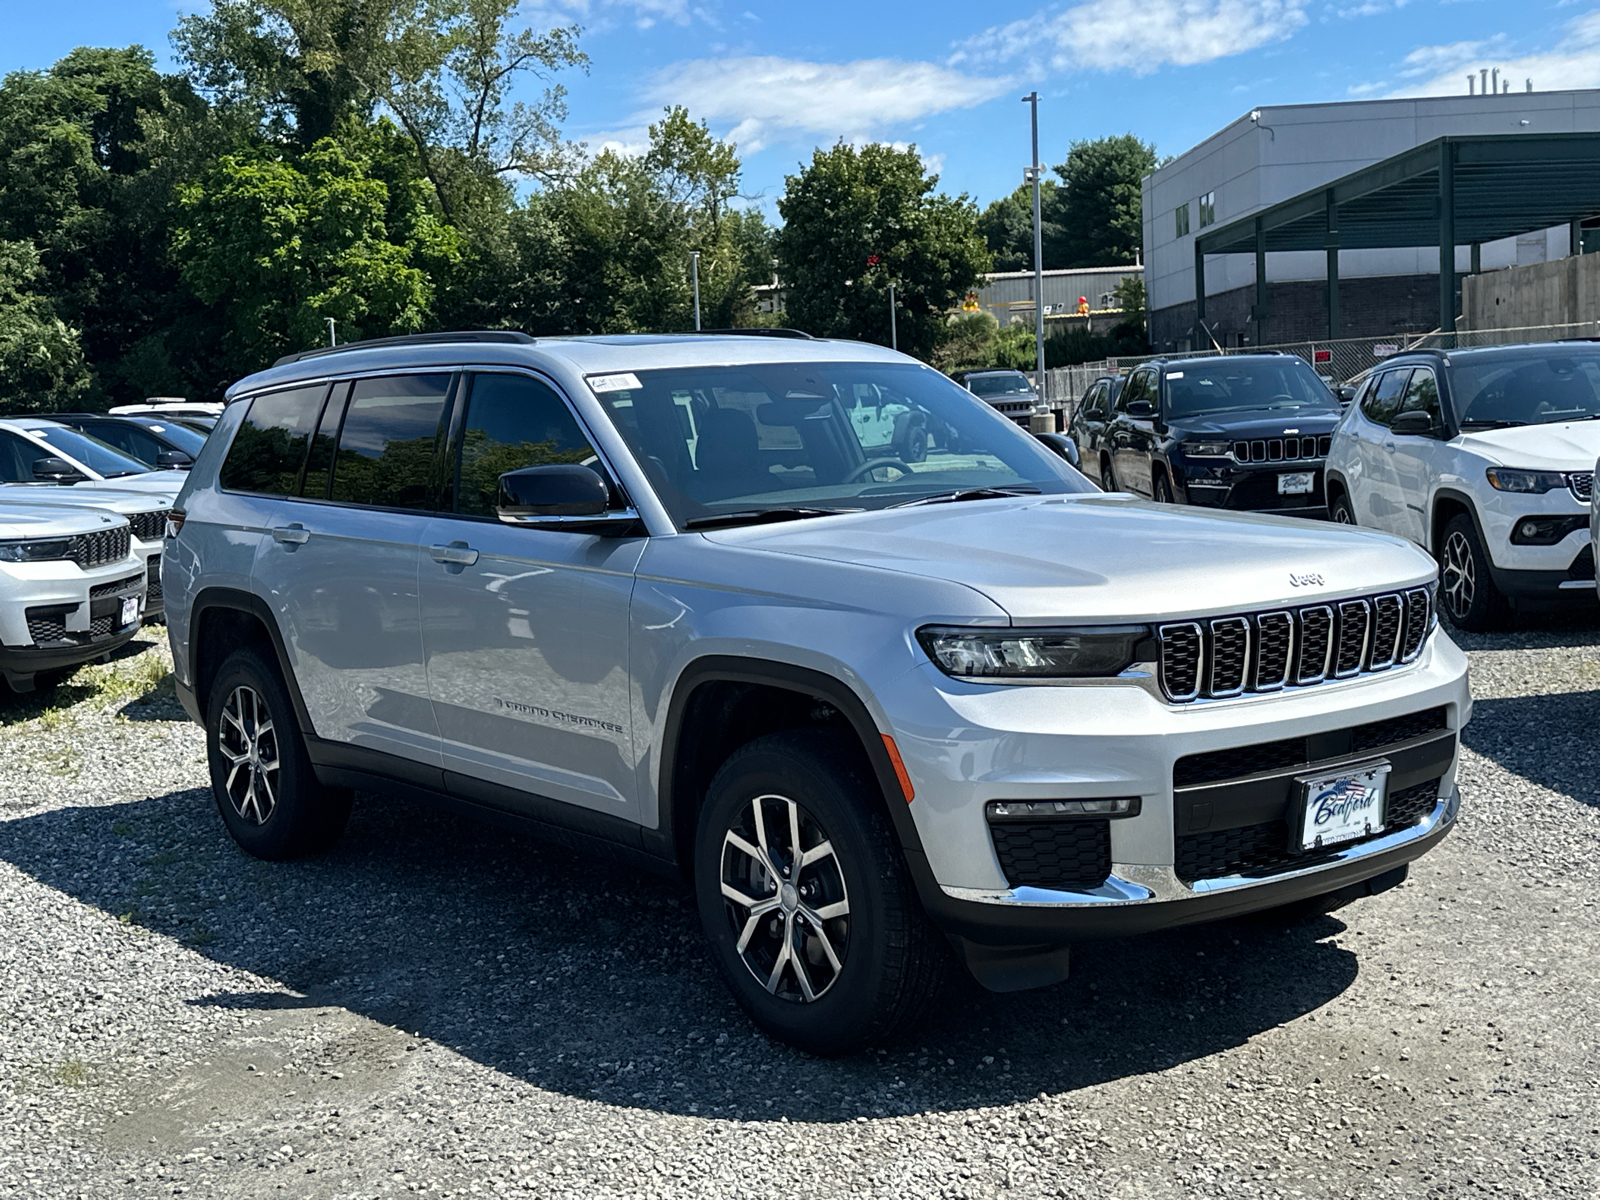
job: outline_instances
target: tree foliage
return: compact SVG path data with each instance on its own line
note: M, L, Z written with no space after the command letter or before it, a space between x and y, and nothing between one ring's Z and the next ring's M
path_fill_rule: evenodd
M26 410L60 410L78 399L90 383L76 332L59 319L49 300L32 289L42 274L38 253L30 242L0 241L0 392L11 406Z
M917 149L871 144L858 148L842 142L827 150L817 149L810 164L788 180L778 206L785 223L776 240L779 269L787 289L788 321L819 336L858 338L887 345L891 342L889 288L894 285L899 346L922 357L929 357L943 336L947 312L971 290L990 265L990 256L977 229L977 209L965 195L954 198L935 193L938 178L927 174Z

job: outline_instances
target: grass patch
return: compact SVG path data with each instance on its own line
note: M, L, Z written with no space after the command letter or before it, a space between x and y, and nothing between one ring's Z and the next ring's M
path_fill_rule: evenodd
M133 836L133 829L126 821L115 821L111 827L111 831L114 835L128 837Z
M84 1085L88 1080L89 1071L84 1063L79 1060L74 1059L61 1064L55 1071L57 1080L65 1085L75 1087Z
M136 905L117 917L119 923L126 926L143 926L144 916Z
M189 934L183 939L186 944L197 947L204 947L212 944L214 940L214 934L202 922L195 922Z

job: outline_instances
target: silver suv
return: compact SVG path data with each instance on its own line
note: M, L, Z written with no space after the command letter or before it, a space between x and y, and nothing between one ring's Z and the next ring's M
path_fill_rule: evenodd
M1154 505L1099 491L1047 448L936 371L885 349L848 342L707 335L549 339L485 332L408 338L296 355L236 385L171 514L163 568L179 694L206 733L216 801L231 834L250 854L277 860L326 848L344 827L354 788L395 792L522 824L549 840L604 850L691 881L715 962L738 1000L762 1028L809 1050L834 1054L886 1037L922 1012L953 962L999 991L1061 980L1069 944L1303 901L1330 903L1391 887L1457 820L1457 737L1471 710L1464 656L1434 625L1435 564L1415 546L1383 533ZM952 434L913 464L896 455L884 409L921 414Z

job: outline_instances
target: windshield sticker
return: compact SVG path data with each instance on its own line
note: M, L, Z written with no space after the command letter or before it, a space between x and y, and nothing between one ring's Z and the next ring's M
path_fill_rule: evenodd
M588 377L587 381L591 389L597 394L638 389L642 386L636 375L632 373L618 373Z
M1176 371L1172 372L1169 372L1167 378L1170 380L1180 379L1184 377L1184 372L1180 371Z

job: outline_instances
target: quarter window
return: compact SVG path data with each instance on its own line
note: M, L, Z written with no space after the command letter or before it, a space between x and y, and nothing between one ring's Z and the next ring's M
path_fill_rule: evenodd
M329 498L337 502L426 511L438 509L443 491L438 471L438 454L451 375L439 373L360 379L353 384L338 439Z
M219 484L224 490L264 495L283 496L297 494L309 436L317 421L329 385L322 383L259 395L248 401L249 408L237 431L219 473Z
M551 388L538 380L522 375L486 373L473 376L460 441L456 511L467 515L492 516L496 510L499 475L526 467L559 464L587 464L598 468L598 458L563 399Z
M1416 368L1412 373L1398 412L1420 411L1428 413L1436 425L1440 424L1441 414L1437 382L1433 371L1425 368Z

